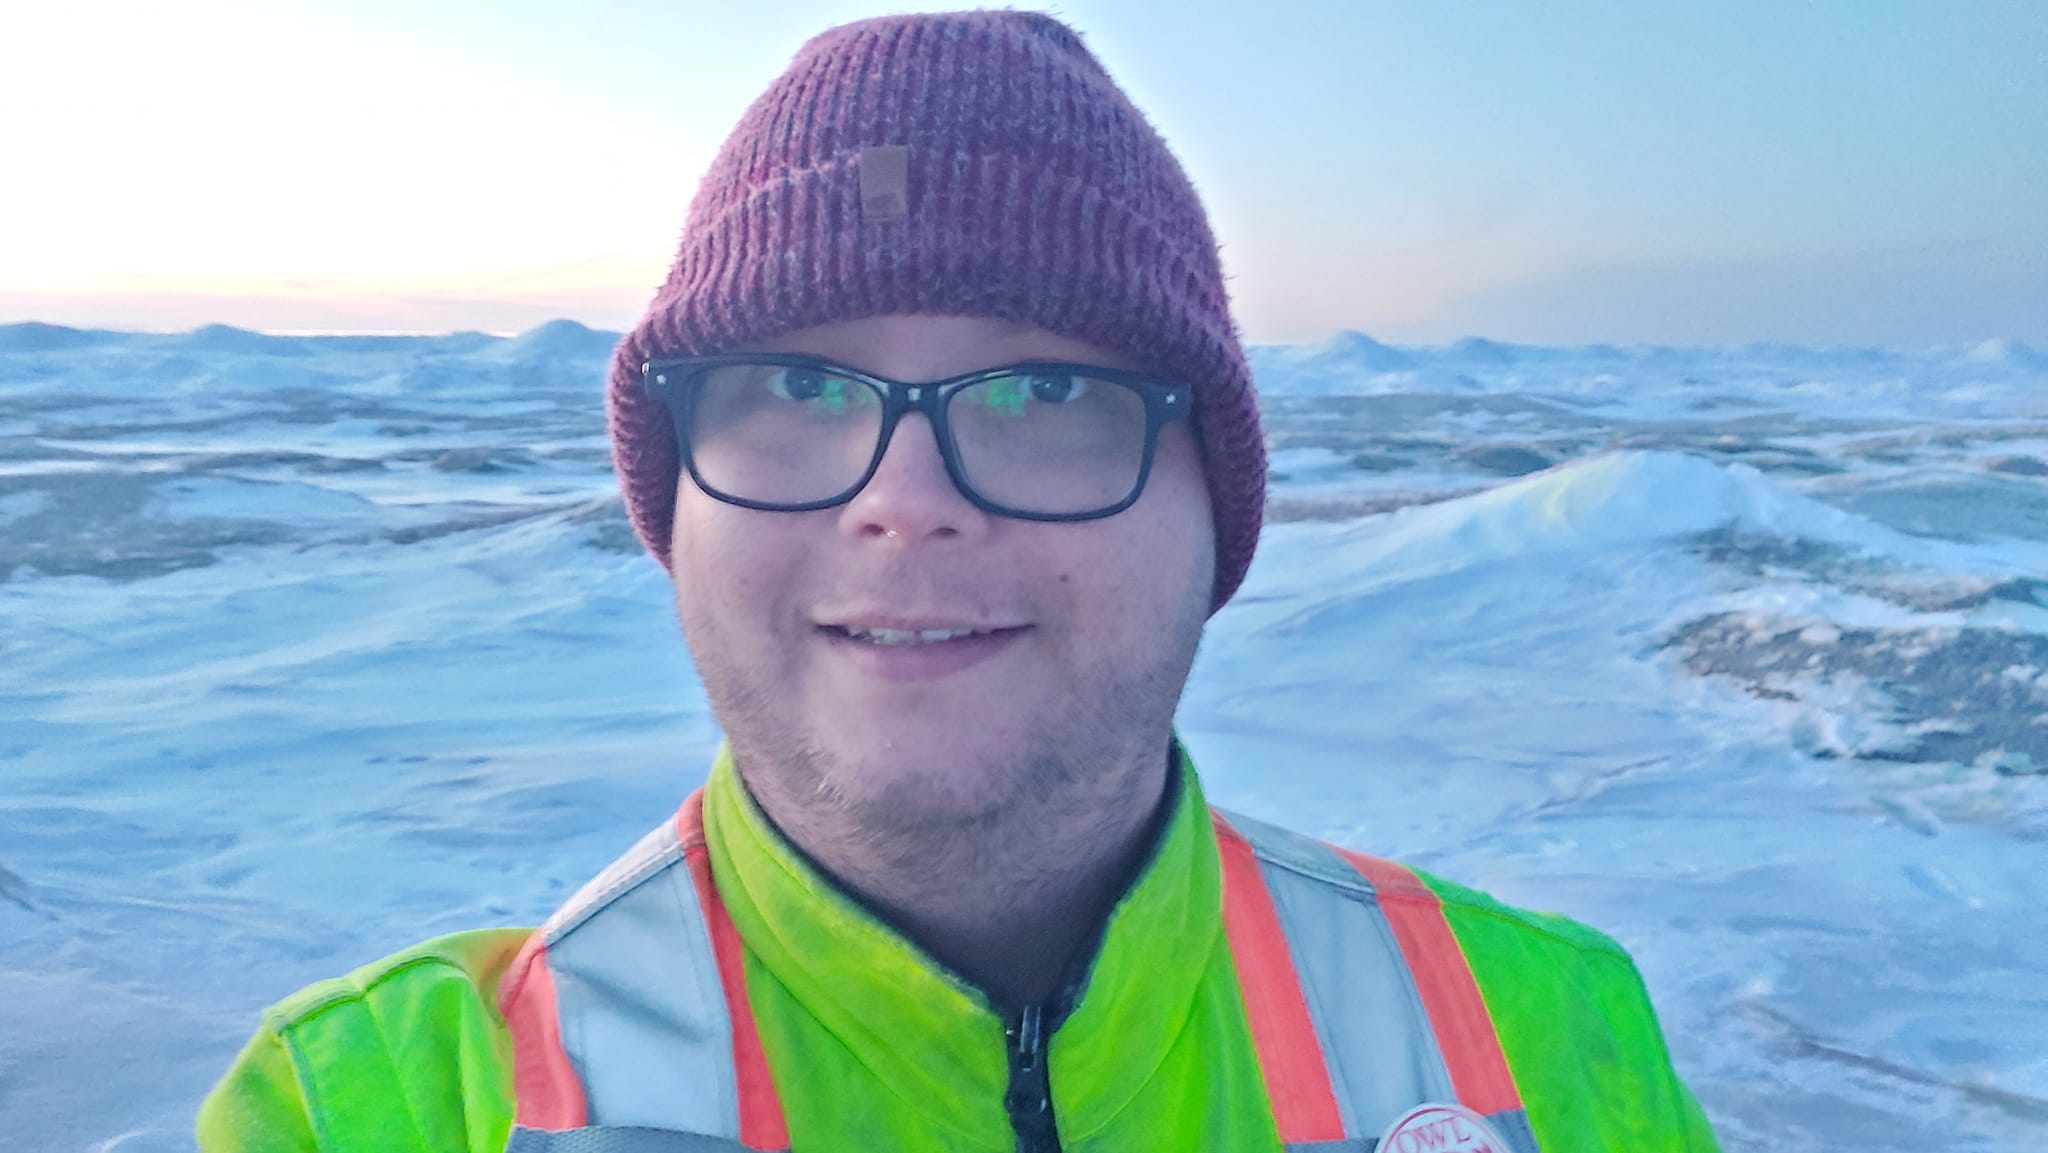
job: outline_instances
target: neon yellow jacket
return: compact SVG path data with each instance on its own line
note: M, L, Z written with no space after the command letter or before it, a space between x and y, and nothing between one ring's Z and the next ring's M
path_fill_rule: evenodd
M708 1141L675 1149L1188 1150L1368 1149L1400 1113L1427 1101L1460 1102L1494 1130L1502 1153L1714 1150L1708 1123L1675 1075L1640 979L1623 950L1602 935L1562 919L1510 909L1467 889L1207 809L1188 763L1149 863L1111 915L1084 985L1049 1017L1009 1017L839 892L773 831L722 754L703 792L537 931L496 930L447 936L300 992L266 1012L262 1027L199 1112L198 1142L208 1152L364 1149L478 1153L547 1148L551 1134L702 1133ZM1043 1031L1043 1044L1028 1052L1019 1025Z

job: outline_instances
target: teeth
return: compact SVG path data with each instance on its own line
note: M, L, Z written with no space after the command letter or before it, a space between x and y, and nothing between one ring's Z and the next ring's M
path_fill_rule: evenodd
M986 635L987 630L957 629L906 630L882 628L866 629L848 626L844 631L851 637L874 644L891 645L936 643L964 637Z

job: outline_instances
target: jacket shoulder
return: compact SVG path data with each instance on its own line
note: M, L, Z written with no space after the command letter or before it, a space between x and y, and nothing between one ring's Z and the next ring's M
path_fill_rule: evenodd
M1349 853L1306 835L1220 811L1217 816L1251 843L1261 862L1317 881L1308 888L1333 900L1361 900L1382 906L1420 902L1439 908L1453 948L1471 974L1542 1149L1623 1148L1644 1153L1699 1153L1716 1148L1705 1116L1675 1072L1648 990L1629 952L1609 935L1567 917L1510 906L1481 891L1411 868ZM1451 959L1432 956L1410 960L1434 966Z
M1532 910L1506 904L1489 894L1419 870L1414 870L1444 906L1447 917L1455 920L1484 919L1507 932L1530 935L1552 947L1598 959L1621 962L1633 968L1633 961L1628 951L1612 937L1597 929L1559 914Z
M1716 1149L1711 1128L1697 1101L1676 1073L1648 988L1629 952L1604 933L1563 917L1514 908L1476 891L1431 876L1426 882L1441 894L1445 913L1489 1011L1534 1128L1547 1149L1558 1145L1697 1153Z
M1218 822L1244 836L1262 862L1308 877L1328 890L1376 900L1399 893L1383 893L1351 862L1355 860L1390 865L1394 872L1410 874L1428 890L1428 895L1443 906L1446 917L1455 920L1483 918L1507 933L1532 935L1559 949L1631 963L1626 949L1601 931L1556 914L1538 912L1507 905L1486 893L1451 882L1418 869L1347 851L1314 837L1218 808L1212 811Z
M367 1001L411 997L447 984L441 995L460 989L476 990L488 1001L532 930L524 928L500 928L460 932L430 939L357 968L346 975L311 984L269 1007L264 1014L265 1027L283 1033L316 1026L322 1016Z
M502 1149L512 1114L510 1041L495 1005L497 987L532 930L492 929L453 934L423 942L339 977L310 985L265 1010L261 1027L201 1107L196 1126L199 1147L211 1153L383 1148L455 1153Z

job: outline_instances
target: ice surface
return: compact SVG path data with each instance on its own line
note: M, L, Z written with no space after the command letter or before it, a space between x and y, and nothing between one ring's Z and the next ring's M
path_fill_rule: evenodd
M1276 474L1267 532L1244 592L1212 622L1180 719L1215 800L1596 924L1635 951L1678 1059L1731 1149L2038 1150L2048 1145L2048 361L2011 341L1941 349L1549 349L1482 341L1401 349L1352 333L1317 346L1254 349ZM0 326L0 1133L8 1150L185 1149L191 1110L272 999L425 936L462 927L532 922L663 815L699 779L718 738L674 627L668 589L625 526L606 458L600 384L613 337L560 321L519 337L279 337L218 327L173 336Z

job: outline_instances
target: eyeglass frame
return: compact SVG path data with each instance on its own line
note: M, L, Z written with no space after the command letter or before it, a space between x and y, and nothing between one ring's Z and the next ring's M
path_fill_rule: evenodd
M1128 509L1142 496L1153 464L1160 434L1168 425L1192 417L1192 388L1140 372L1078 362L1025 361L932 381L905 382L843 365L825 358L796 354L759 353L651 359L641 365L644 391L670 412L680 463L701 491L722 503L760 511L798 512L822 510L847 504L862 492L878 470L903 415L914 412L926 415L950 480L960 495L981 511L1006 518L1049 523L1081 522L1106 518ZM1129 494L1108 508L1076 513L1025 512L987 499L968 482L946 412L951 396L968 387L1001 377L1027 374L1079 375L1132 389L1143 401L1146 419L1140 465ZM883 406L874 454L858 479L845 490L827 499L792 503L756 501L726 493L708 483L697 468L686 427L696 392L689 383L711 369L741 364L813 369L861 383L880 394Z

